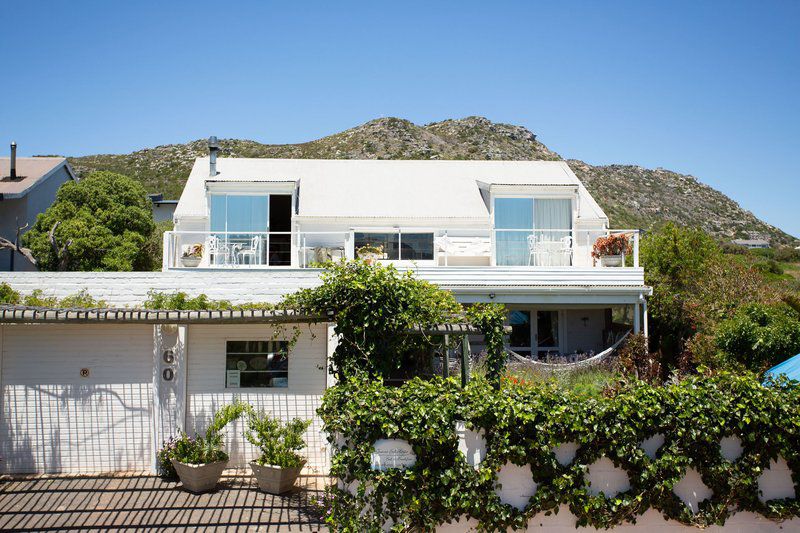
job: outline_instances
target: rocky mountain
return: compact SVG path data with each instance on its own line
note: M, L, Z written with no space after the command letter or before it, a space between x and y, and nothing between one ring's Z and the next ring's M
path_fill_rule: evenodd
M561 160L560 156L538 141L535 135L524 127L493 122L481 117L442 121L420 126L399 118L381 118L330 136L300 144L270 145L248 140L228 139L220 141L221 157L312 158L336 159L426 159ZM578 160L568 160L571 167L582 180L609 216L613 227L629 227L650 228L668 221L700 227L721 239L742 238L767 238L777 242L793 242L795 238L760 220L719 191L701 183L694 177L660 169L649 169L628 165L593 166ZM110 170L131 176L141 181L150 192L160 192L169 198L178 198L195 158L207 155L206 140L197 140L186 144L166 145L118 155L96 155L68 158L75 170L82 175L98 170Z

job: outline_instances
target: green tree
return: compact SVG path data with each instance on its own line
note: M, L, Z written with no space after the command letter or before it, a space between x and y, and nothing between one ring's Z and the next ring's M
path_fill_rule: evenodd
M41 270L77 270L81 271L104 270L114 271L151 270L153 260L146 245L155 228L150 202L142 185L129 177L105 171L92 174L81 181L65 183L59 190L55 201L44 213L40 214L35 225L25 236L26 242L34 255Z
M754 371L761 371L800 352L800 314L784 304L771 305L751 304L739 308L733 317L721 323L716 336L716 344L731 361L735 361Z
M683 341L694 334L696 327L687 308L687 304L699 280L703 278L710 264L720 256L721 252L713 239L699 229L683 228L670 223L643 239L640 252L641 263L644 268L646 284L653 287L653 294L649 301L649 312L652 320L651 337L655 346L661 349L668 356L674 358L683 351Z

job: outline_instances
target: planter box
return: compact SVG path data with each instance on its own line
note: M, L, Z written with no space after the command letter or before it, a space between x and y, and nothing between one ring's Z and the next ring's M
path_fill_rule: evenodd
M185 489L191 492L196 493L208 492L215 488L228 462L227 460L204 464L188 464L172 459L172 463Z
M181 262L184 267L197 267L200 263L202 258L189 256L190 257L181 257Z
M272 494L281 494L291 490L305 463L305 461L299 467L291 468L283 468L278 466L266 465L262 466L253 461L249 463L259 487L263 491Z
M610 255L608 256L600 256L600 267L620 267L624 266L624 255Z

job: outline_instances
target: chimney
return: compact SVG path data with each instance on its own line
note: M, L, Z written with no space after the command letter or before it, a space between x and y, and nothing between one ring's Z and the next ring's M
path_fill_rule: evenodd
M219 150L219 145L216 136L212 136L208 140L210 171L209 174L212 177L217 175L216 162L217 164L217 153Z
M16 142L12 141L10 147L11 150L10 155L10 179L16 179L16 149L17 147Z

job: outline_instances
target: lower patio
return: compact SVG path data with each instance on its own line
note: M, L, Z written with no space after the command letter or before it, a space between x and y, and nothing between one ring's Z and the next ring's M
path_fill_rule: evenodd
M178 482L165 481L158 477L146 474L118 474L90 476L51 476L7 477L0 479L0 531L38 531L151 529L161 531L192 529L235 531L327 531L313 502L322 496L327 478L320 476L301 476L294 491L282 496L275 496L259 491L253 478L242 471L223 476L217 490L209 494L194 495L183 490Z

